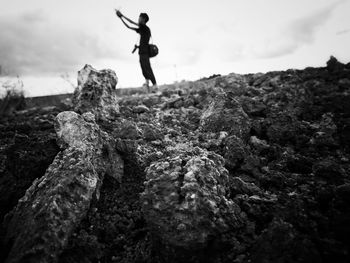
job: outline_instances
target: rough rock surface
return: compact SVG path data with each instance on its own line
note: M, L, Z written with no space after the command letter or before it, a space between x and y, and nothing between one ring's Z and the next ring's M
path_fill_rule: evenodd
M116 86L118 79L114 71L110 70L102 70L98 71L89 65L85 65L78 73L78 86L74 92L75 111L80 113L89 112L94 113L97 120L113 120L119 114L119 109L116 92Z
M161 240L161 243L166 246L177 247L186 250L207 248L208 243L230 229L232 230L240 228L244 223L244 215L236 204L226 198L228 191L228 184L229 180L227 170L223 167L224 161L220 156L214 153L203 150L197 147L193 149L187 148L176 150L169 156L151 164L146 170L145 190L142 195L143 208L147 221L151 228L154 235Z
M292 225L281 220L274 220L263 232L259 238L255 246L253 246L252 251L253 256L251 260L253 262L269 263L288 262L321 262L320 256L317 252L315 245L311 242L302 234L294 229Z
M89 155L90 155L95 169L98 173L105 173L121 182L123 174L123 161L122 159L115 149L115 142L106 132L102 131L95 121L94 115L90 112L82 114L81 116L75 112L71 111L66 111L57 115L56 120L57 125L55 126L57 135L58 144L63 148L71 147L79 149Z
M19 198L23 196L34 180L44 175L47 168L52 162L59 150L56 140L56 136L54 128L54 117L61 111L55 107L48 112L40 109L24 112L11 117L1 118L0 125L0 219L2 223L3 216L11 210L16 204Z
M350 178L350 103L350 64L343 64L332 58L324 68L312 68L243 75L216 76L192 82L184 82L161 87L157 93L147 94L142 89L128 89L118 90L120 113L113 122L103 121L98 125L114 142L125 164L123 180L120 182L106 175L101 183L99 199L90 203L90 207L68 239L68 244L57 260L61 263L86 262L218 262L337 262L346 263L350 261L349 225L350 215ZM23 143L28 141L37 147L29 152L40 156L39 146L43 148L43 154L47 153L44 140L34 143L35 136L26 132L26 126L14 124L8 128L0 124L1 142L5 142L5 148L0 150L6 165L2 177L13 192L18 188L9 182L21 182L19 192L23 194L23 187L34 179L43 175L33 168ZM52 123L35 114L35 123L52 130ZM193 170L196 178L184 189L185 174ZM205 200L219 201L217 213ZM190 198L193 192L205 194L196 199L195 206ZM16 165L8 160L14 156L24 162ZM18 195L5 197L13 204L18 200ZM186 217L179 207L188 205ZM213 186L220 186L224 191L215 191ZM184 229L188 229L191 235L182 235ZM84 115L88 124L92 125L89 116ZM151 205L160 204L160 210ZM235 207L232 214L229 203ZM204 233L203 237L198 235L199 231ZM10 204L4 211L11 210ZM201 210L193 209L197 205Z
M201 117L200 127L203 131L210 132L216 132L225 131L240 138L244 139L248 136L250 129L250 123L249 119L247 115L244 111L241 104L235 99L233 93L225 93L223 89L218 89L212 100L208 106L204 111Z
M110 160L110 156L116 158L118 154L108 154L108 149L102 152L107 142L107 134L101 131L95 122L93 113L85 113L81 116L71 110L57 114L55 126L59 145L65 150L59 153L47 170L44 176L36 180L27 191L24 197L20 199L17 206L6 218L8 225L5 240L13 243L6 262L54 262L65 247L72 232L84 217L94 196L98 198L100 185L104 175L107 171L117 179L121 179L123 171L123 164L121 158L114 160Z
M15 209L7 216L8 224L6 240L13 243L6 262L53 262L57 260L57 256L62 250L67 243L69 237L76 226L85 215L93 196L96 192L100 179L91 162L91 159L80 149L69 148L57 155L54 161L48 169L45 175L41 178L36 180L21 199Z

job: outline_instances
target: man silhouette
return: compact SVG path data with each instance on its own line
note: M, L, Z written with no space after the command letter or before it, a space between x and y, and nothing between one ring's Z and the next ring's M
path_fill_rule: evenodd
M149 80L153 83L153 88L157 89L157 85L155 77L153 71L151 67L149 53L149 41L151 36L151 32L149 28L146 24L149 20L149 16L145 13L141 13L137 23L123 15L119 10L116 10L116 13L126 27L130 29L135 31L140 34L140 39L139 46L134 47L139 49L139 59L143 75L146 81L144 85L147 89L150 93ZM126 23L126 21L134 25L139 27L133 27Z

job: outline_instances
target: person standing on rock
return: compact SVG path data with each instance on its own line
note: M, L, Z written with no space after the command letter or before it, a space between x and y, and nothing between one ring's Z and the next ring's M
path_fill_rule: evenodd
M123 15L119 10L116 10L116 13L126 27L137 32L140 36L139 46L135 46L134 52L138 47L139 51L139 59L143 75L146 81L144 85L150 93L149 81L151 81L154 89L157 89L157 85L155 77L150 63L149 48L149 42L151 35L150 28L146 24L149 20L149 16L145 13L141 13L137 23ZM139 27L133 27L129 25L126 21L134 25Z

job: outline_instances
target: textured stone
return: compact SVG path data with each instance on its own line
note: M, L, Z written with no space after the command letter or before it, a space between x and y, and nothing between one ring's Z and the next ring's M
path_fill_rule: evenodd
M127 120L123 120L121 121L120 121L117 128L113 131L113 135L115 138L130 139L134 140L139 139L142 137L142 131L135 122Z
M233 169L237 168L242 164L249 154L249 153L246 146L243 142L239 137L233 135L226 138L222 141L223 146L221 152L221 153L225 160L225 164L228 169Z
M76 226L84 216L99 185L101 179L95 170L90 156L83 151L75 148L70 148L58 154L44 176L34 181L32 185L27 191L24 197L20 199L18 204L14 210L5 218L8 222L6 240L13 243L10 253L6 262L55 262L58 255L67 243L69 237Z
M250 98L250 97L245 98L242 103L242 106L245 112L250 116L254 117L258 117L262 116L263 118L266 114L266 109L267 109L266 105L261 101L261 94L258 95L260 96Z
M292 225L281 220L276 219L271 222L269 226L261 235L252 249L252 255L249 262L260 263L265 263L269 262L273 263L288 262L321 262L320 256L313 243L295 230Z
M55 126L59 144L64 150L57 155L43 177L36 179L15 208L7 217L7 233L4 242L12 245L6 262L56 262L59 255L66 245L70 236L76 227L84 217L94 197L99 198L99 190L103 178L106 173L120 181L123 171L123 161L115 149L114 143L106 133L102 132L94 121L94 114L86 113L82 116L74 112L61 112L56 118Z
M241 178L237 177L233 177L231 180L231 195L242 194L252 195L261 194L261 189L254 184L243 181Z
M336 136L337 131L337 127L335 123L334 122L334 117L332 113L327 113L322 115L322 118L320 122L316 127L317 129L314 135L310 140L310 143L315 145L319 147L322 146L332 146L336 145L335 134Z
M132 108L134 109L132 109L134 113L139 113L137 114L148 112L151 110L146 106L144 105L138 105L134 107Z
M330 72L334 72L339 71L343 69L345 65L344 64L339 62L334 56L331 56L329 60L327 62L327 68Z
M82 114L82 116L72 111L67 111L61 113L57 115L56 120L55 126L56 132L58 139L58 143L61 148L71 147L80 148L85 151L92 147L96 147L103 142L101 141L102 137L98 135L102 131L100 131L98 126L95 122L94 117L90 112Z
M269 146L265 140L261 140L255 136L251 136L249 142L256 150L261 151L266 149L270 147Z
M118 79L114 71L110 70L102 70L98 71L89 65L85 65L78 73L78 86L74 92L74 99L73 99L75 106L74 110L77 112L82 113L90 111L94 114L97 120L114 120L119 114L119 107L116 94L116 86Z
M234 98L233 94L229 93L225 93L222 89L218 89L217 93L208 106L202 114L200 122L200 130L208 132L216 132L225 131L242 139L247 138L250 130L250 121L247 115L242 108L241 104Z
M181 149L179 147L172 155L151 164L146 170L147 176L145 184L145 189L142 195L143 207L147 222L151 226L153 235L161 240L164 245L174 248L195 249L205 248L212 237L219 238L221 234L229 229L233 229L241 227L244 221L239 207L234 203L225 197L228 185L228 172L223 166L223 160L219 155L196 148Z
M341 165L338 164L335 160L329 159L319 161L312 166L312 169L315 175L316 176L326 180L335 184L340 184L343 180L343 178L345 174L345 172Z
M95 157L89 159L98 177L109 172L106 166L116 160L113 140L98 130L94 120L117 141L117 147L125 159L125 180L120 184L109 178L105 178L99 201L94 202L86 218L69 238L68 246L61 255L59 262L237 262L349 262L349 210L349 158L350 97L349 82L350 65L336 65L327 67L243 75L236 74L191 82L180 82L160 88L160 93L146 94L140 89L119 91L122 114L113 122L100 122L95 113L87 113L68 122L75 127L62 131L60 145L72 149L72 145L83 150L88 158L93 151ZM22 187L30 185L34 179L43 175L44 171L25 173L39 158L23 159L30 146L24 148L30 125L17 125L5 120L0 125L0 171L6 171L0 178L17 178L3 184L4 193L7 187L12 194L18 187L18 182L28 181ZM35 132L49 125L51 117L34 116L28 111L21 114L27 122L37 119ZM0 262L7 255L13 241L20 245L30 243L18 240L21 234L13 234L0 253ZM137 114L132 110L138 105L145 105L151 109L148 113ZM29 211L22 212L24 219L10 230L18 231L20 223L31 228L24 214ZM24 193L22 188L21 194L10 199L9 211ZM45 141L31 155L46 155L47 151L40 151L40 147L45 147ZM52 245L58 252L61 248L55 240ZM241 121L244 117L241 107L248 116L247 122ZM92 198L98 195L100 179ZM209 118L203 118L202 112L208 113ZM39 189L38 195L48 196ZM48 163L40 166L46 170ZM45 110L41 114L53 114ZM228 171L224 172L223 163Z

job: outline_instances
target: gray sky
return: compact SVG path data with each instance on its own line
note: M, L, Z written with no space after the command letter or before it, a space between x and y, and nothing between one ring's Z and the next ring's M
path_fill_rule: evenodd
M118 87L140 86L144 81L140 70L137 54L131 55L132 46L138 41L138 35L124 27L112 9L119 8L126 15L136 20L140 12L147 12L150 17L149 25L152 31L153 41L159 46L160 52L159 56L151 60L159 84L170 83L176 80L187 79L193 80L214 74L262 72L291 68L303 68L307 66L324 66L329 56L334 55L343 62L350 62L350 0L193 0L179 0L175 1L161 0L99 0L0 0L0 64L6 73L20 76L24 82L26 94L31 96L72 91L71 85L59 76L68 74L72 80L76 81L76 72L87 63L98 69L110 68L116 71L119 79Z

